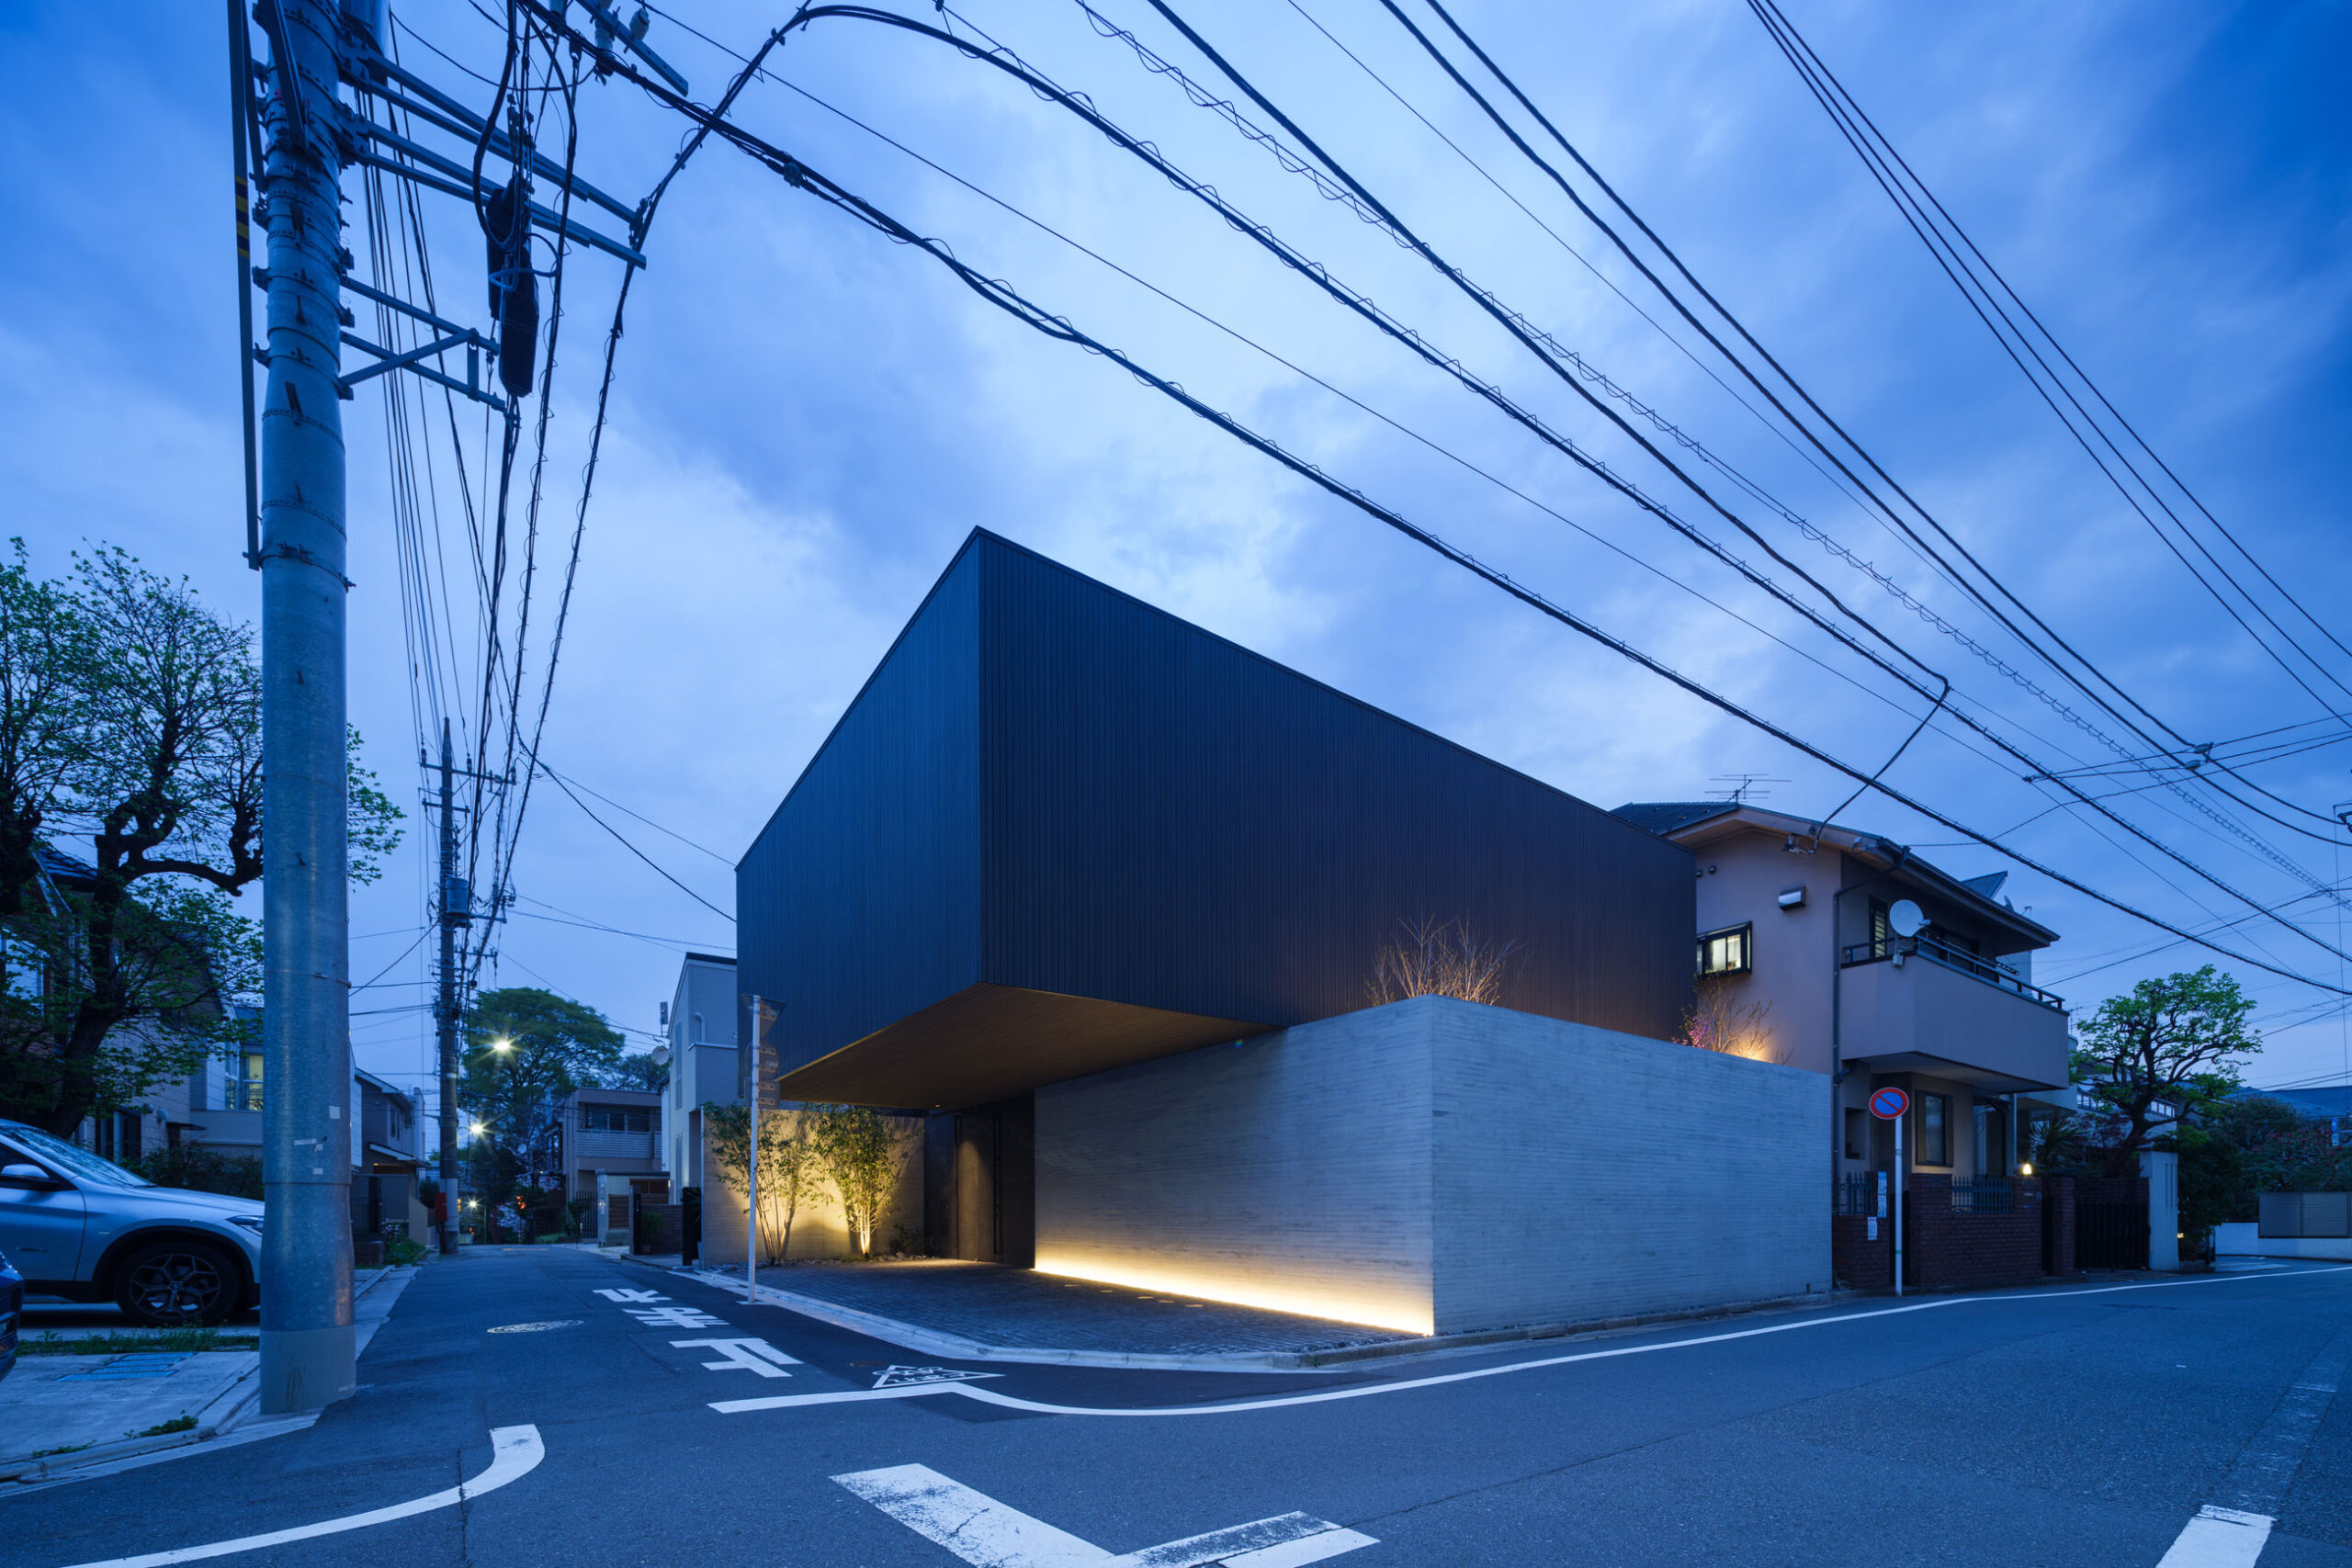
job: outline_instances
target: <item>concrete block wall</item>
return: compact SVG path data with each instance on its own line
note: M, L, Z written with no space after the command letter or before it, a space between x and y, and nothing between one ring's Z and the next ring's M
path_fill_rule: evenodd
M1513 1323L1581 1320L1770 1298L1831 1288L1829 1239L1823 1223L1821 1136L1828 1096L1824 1076L1566 1021L1429 997L1399 1006L1427 1019L1432 1040L1437 1234L1435 1317L1441 1334Z
M1435 998L1421 998L1039 1089L1036 1096L1038 1268L1437 1334L1702 1307L1828 1289L1831 1248L1822 1212L1820 1125L1827 1090L1820 1076L1546 1018Z
M1417 1332L1430 1331L1433 1240L1430 1039L1425 1018L1404 1007L1365 1011L1043 1088L1035 1093L1037 1269Z

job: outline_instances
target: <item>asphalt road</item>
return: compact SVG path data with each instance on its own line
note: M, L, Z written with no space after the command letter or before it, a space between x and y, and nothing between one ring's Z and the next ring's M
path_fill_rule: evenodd
M0 1566L66 1568L311 1526L439 1495L492 1469L492 1429L506 1432L495 1490L401 1517L213 1559L232 1564L817 1564L1137 1563L1531 1564L2157 1564L2208 1505L2276 1519L2268 1536L2228 1517L2203 1525L2196 1563L2352 1564L2352 1400L2332 1394L2352 1356L2352 1270L2297 1266L2267 1273L1849 1306L1601 1339L1555 1341L1347 1374L1174 1373L967 1364L949 1366L698 1283L568 1249L478 1249L421 1273L362 1359L360 1391L306 1430L0 1500ZM992 1375L955 1384L907 1381L959 1370ZM1256 1522L1199 1546L1144 1550ZM715 1402L806 1400L724 1412Z

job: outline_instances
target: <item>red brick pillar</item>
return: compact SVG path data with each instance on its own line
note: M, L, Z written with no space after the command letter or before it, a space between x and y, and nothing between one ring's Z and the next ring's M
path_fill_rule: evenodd
M2075 1183L2072 1177L2041 1178L2046 1228L2051 1242L2047 1249L2050 1271L2056 1276L2070 1276L2077 1271L2075 1260Z

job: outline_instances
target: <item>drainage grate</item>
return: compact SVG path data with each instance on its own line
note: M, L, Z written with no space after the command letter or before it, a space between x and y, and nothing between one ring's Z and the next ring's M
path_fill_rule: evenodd
M67 1374L57 1381L113 1381L145 1378L149 1379L168 1377L178 1363L188 1358L183 1353L153 1352L126 1354L89 1371Z

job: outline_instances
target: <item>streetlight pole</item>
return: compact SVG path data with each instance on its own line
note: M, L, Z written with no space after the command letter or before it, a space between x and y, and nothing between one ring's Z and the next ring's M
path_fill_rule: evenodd
M265 8L272 43L267 156L267 380L260 423L265 902L265 1226L261 1268L260 1408L270 1415L314 1410L355 1392L355 1353L351 1282L348 968L345 661L345 462L339 406L341 232L337 11L323 0L276 0Z

